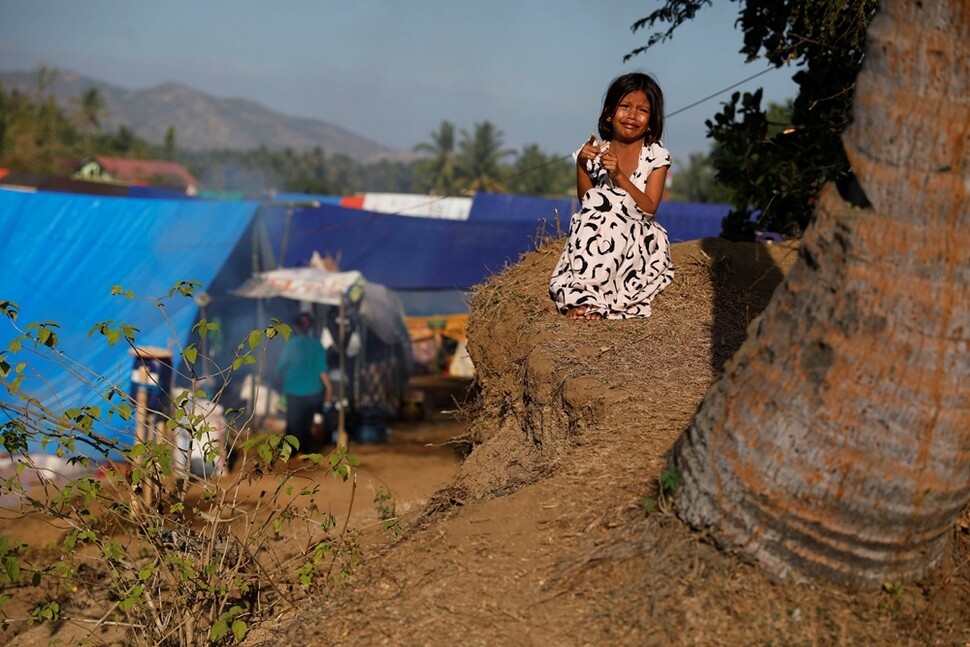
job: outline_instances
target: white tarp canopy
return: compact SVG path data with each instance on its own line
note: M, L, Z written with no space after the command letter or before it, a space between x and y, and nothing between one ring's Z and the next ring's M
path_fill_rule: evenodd
M364 284L363 277L360 272L353 271L343 272L333 272L312 267L284 268L260 273L255 275L234 291L235 295L253 298L267 298L282 297L295 300L330 305L339 305L343 303L353 303L360 300Z
M284 268L260 273L253 276L232 293L238 296L260 299L281 298L341 308L339 342L340 362L338 440L340 446L347 446L347 433L345 428L346 390L347 381L344 377L346 355L345 321L357 321L401 357L402 371L395 377L396 387L402 393L413 366L410 338L404 317L404 310L397 296L383 285L366 282L359 271L336 272L314 267ZM356 370L360 370L359 362Z
M410 348L410 339L404 319L404 310L397 296L385 286L365 281L361 273L356 271L335 272L313 267L283 268L254 275L233 293L239 296L254 298L269 298L280 297L301 301L329 305L343 305L359 304L359 312L362 323L385 343L393 345L405 344Z

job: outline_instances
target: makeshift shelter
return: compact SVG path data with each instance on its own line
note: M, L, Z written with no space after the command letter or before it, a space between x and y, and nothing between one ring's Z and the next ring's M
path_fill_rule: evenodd
M59 351L71 361L31 354L31 371L19 385L24 394L51 411L102 405L110 388L128 393L133 361L124 342L111 346L96 332L100 322L137 328L137 344L170 349L176 358L192 336L192 327L201 317L221 325L221 349L200 349L200 355L213 356L223 362L244 335L267 324L250 300L230 293L253 275L282 266L294 268L307 264L314 251L334 254L343 266L367 276L365 305L382 291L394 291L408 315L433 316L467 312L467 291L535 247L542 235L557 235L556 213L565 227L570 201L477 194L466 221L373 213L316 199L271 205L252 202L223 202L195 199L157 199L0 190L0 224L5 234L0 243L0 301L17 304L18 318L0 317L0 351L8 350L30 322L54 322ZM677 225L692 223L687 238L717 234L727 206L664 204L660 217L674 241L682 238ZM133 422L115 417L97 425L93 431L124 442L133 438ZM202 285L190 298L170 291L182 280ZM235 394L218 389L227 408L236 408ZM21 414L9 409L0 412L0 422ZM364 326L369 334L376 335L374 326Z
M286 241L280 245L281 264L288 267L306 266L314 251L338 257L342 268L351 268L396 292L409 316L429 316L468 312L467 295L471 289L533 249L546 237L556 237L568 230L569 219L578 206L576 199L551 199L523 196L477 193L465 220L373 212L350 207L321 196L305 196L304 204L315 201L316 205L264 213L268 233L275 240ZM730 206L672 202L664 202L658 218L673 242L717 235ZM300 194L287 193L279 196L298 203Z
M430 373L444 370L441 355L460 355L464 334L444 334L427 326L428 321L449 320L468 312L472 288L511 264L549 238L556 238L568 230L571 214L579 208L576 198L553 199L502 194L476 193L464 217L418 216L364 210L348 201L322 195L278 194L277 199L310 206L280 210L271 215L261 209L270 237L279 241L282 264L293 267L308 264L313 252L323 252L338 259L341 267L354 269L393 290L401 300L411 325L417 367ZM659 218L673 242L717 235L730 206L671 202L664 202ZM363 194L360 204L419 205L435 205L433 196L412 196L411 202L383 194ZM453 353L442 352L442 343L458 343Z
M338 327L334 336L338 361L335 381L337 390L338 442L345 446L347 441L347 414L353 412L357 417L358 425L372 426L378 440L385 430L382 426L388 416L395 415L412 369L411 345L403 309L395 294L382 285L366 281L360 272L333 272L313 267L279 269L256 274L234 291L235 295L262 300L280 297L314 306L317 321L334 321ZM355 335L358 341L357 347L351 350L351 340Z

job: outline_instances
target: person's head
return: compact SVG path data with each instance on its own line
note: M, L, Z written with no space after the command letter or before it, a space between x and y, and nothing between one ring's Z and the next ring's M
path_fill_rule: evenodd
M649 108L646 127L643 137L645 142L649 144L659 141L663 133L664 113L663 94L657 82L647 74L637 72L623 75L612 81L605 95L603 108L598 123L599 136L604 140L613 140L615 135L614 118L625 98L633 100L645 98Z
M307 313L299 313L294 321L294 327L299 334L307 334L312 330L313 322L311 316Z

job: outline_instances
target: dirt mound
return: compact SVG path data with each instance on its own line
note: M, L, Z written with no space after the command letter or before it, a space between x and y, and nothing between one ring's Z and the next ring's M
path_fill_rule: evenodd
M338 595L306 615L254 633L249 644L412 645L652 645L882 644L953 645L970 641L967 531L958 527L950 557L929 582L864 593L822 582L772 583L756 569L714 549L704 537L686 529L667 508L657 486L669 447L685 427L725 359L734 352L798 253L794 246L741 244L709 239L672 246L676 280L655 302L652 318L632 321L569 321L554 312L546 287L562 242L549 243L477 290L469 323L470 349L477 368L479 396L472 409L469 435L474 448L453 482L412 518L403 536L385 550L371 555Z

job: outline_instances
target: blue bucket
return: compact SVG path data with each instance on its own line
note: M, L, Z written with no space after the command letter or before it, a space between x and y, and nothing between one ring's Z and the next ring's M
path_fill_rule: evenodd
M381 409L371 408L360 409L358 416L359 423L355 432L355 441L362 444L378 444L387 442L387 413Z

